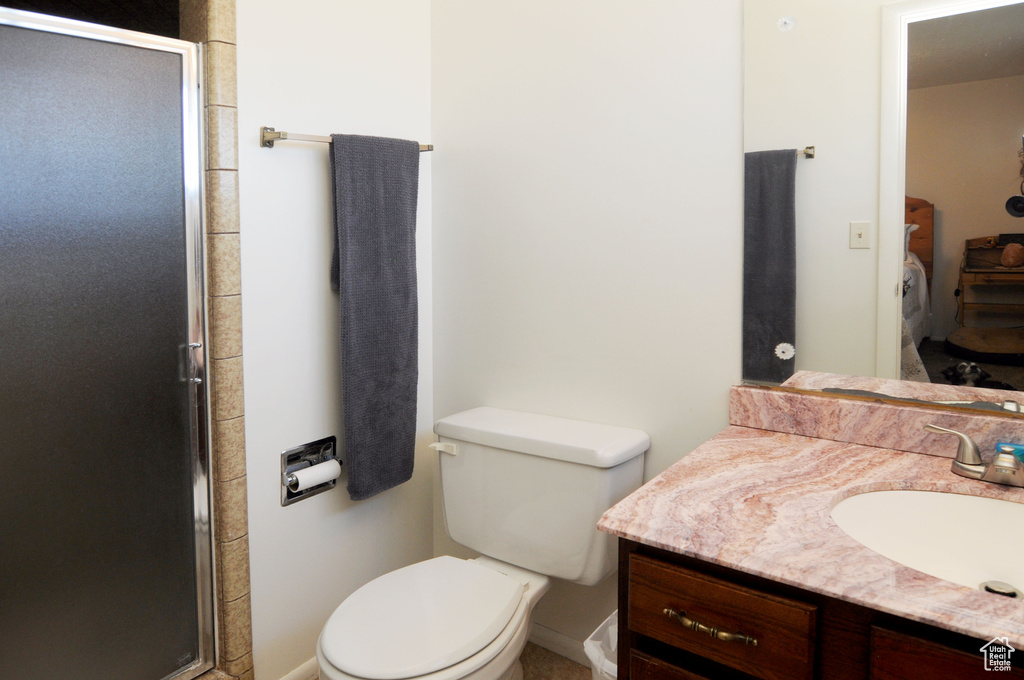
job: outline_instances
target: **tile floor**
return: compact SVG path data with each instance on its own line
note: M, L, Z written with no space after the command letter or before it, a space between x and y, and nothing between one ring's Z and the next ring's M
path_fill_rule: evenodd
M525 680L592 680L592 672L589 667L585 667L555 653L528 642L520 658L523 668Z
M581 665L546 649L537 646L528 642L520 658L524 672L524 680L591 680L592 672L590 668Z

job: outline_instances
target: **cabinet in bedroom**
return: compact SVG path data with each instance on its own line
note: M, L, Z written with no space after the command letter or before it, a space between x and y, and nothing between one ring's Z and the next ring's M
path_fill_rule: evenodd
M960 327L980 325L979 313L1000 314L1012 319L1024 317L1024 304L1020 303L1020 286L1024 286L1024 268L1007 268L1000 265L1004 246L996 245L999 237L993 236L966 240L959 278L957 294L957 320ZM1003 295L997 297L990 293L1003 291Z

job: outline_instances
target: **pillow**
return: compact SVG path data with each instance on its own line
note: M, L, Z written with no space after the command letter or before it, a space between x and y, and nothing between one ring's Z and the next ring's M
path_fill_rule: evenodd
M917 224L905 224L904 227L905 231L904 248L904 261L908 260L910 255L909 244L912 232L916 231L920 226Z

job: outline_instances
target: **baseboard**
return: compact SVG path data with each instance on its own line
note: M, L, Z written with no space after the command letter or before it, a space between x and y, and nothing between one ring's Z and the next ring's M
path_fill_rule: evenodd
M569 659L577 663L589 668L590 663L584 651L583 642L576 640L554 630L535 623L531 627L529 641L539 646Z
M319 668L315 657L310 659L281 678L279 680L317 680L319 677Z

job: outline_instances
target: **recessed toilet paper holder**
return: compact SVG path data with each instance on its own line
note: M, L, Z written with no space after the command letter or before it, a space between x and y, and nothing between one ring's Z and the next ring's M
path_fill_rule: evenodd
M289 449L281 453L281 505L286 506L304 499L335 488L340 471L341 462L337 455L337 443L334 435Z

